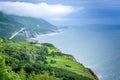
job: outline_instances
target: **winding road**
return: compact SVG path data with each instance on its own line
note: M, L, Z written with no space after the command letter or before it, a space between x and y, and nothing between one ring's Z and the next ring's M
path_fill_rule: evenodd
M18 34L24 30L25 30L25 27L22 28L18 31L13 34L9 39L12 39Z

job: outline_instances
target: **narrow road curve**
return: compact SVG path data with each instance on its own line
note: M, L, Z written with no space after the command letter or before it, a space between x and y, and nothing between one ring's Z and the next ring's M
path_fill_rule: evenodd
M24 30L25 30L25 27L22 28L18 31L13 34L9 39L12 39L18 34Z

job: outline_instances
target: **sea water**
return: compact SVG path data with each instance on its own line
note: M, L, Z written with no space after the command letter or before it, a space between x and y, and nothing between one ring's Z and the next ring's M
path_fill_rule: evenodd
M119 25L82 25L78 26L71 26L67 28L69 29L63 29L58 33L51 34L39 36L35 39L39 40L40 43L44 43L45 42L54 44L57 48L58 48L64 53L73 55L76 59L77 61L90 68L96 73L100 80L120 80L120 30Z

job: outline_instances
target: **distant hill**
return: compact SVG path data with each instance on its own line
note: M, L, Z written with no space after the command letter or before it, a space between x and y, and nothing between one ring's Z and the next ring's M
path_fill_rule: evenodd
M4 37L9 38L12 34L13 32L17 31L22 27L25 25L19 23L13 19L11 18L9 18L9 16L1 12L0 13L0 37Z
M51 32L55 32L57 29L57 27L42 19L33 18L31 17L27 17L12 15L8 15L1 12L0 13L0 37L10 38L9 37L13 34L18 31L22 28L25 27L25 30L20 34L15 37L18 38L17 36L19 36L19 38L21 37L25 37L29 38L31 37L35 37L36 35L49 33Z
M40 34L45 34L51 32L53 32L57 30L57 27L51 24L43 19L38 18L40 19L37 18L27 17L20 16L11 15L10 17L14 19L16 21L22 24L27 28L25 29L31 33L31 35Z

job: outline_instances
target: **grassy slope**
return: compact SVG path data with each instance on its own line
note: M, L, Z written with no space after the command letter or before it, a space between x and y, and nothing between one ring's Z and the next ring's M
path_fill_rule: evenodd
M50 65L50 66L64 69L69 70L69 71L77 73L77 74L85 76L94 79L92 80L96 80L95 79L88 70L87 68L86 68L81 64L77 62L73 56L65 54L61 54L61 52L59 50L52 45L51 46L47 46L49 53L50 54L52 54L52 52L56 52L57 55L57 51L59 55L59 51L60 53L60 55L51 56L47 56L48 65ZM54 61L56 62L52 64L51 64L51 60Z
M56 56L54 57L47 57L47 59L49 63L50 66L61 68L66 69L70 71L74 72L80 75L83 75L84 76L93 78L90 74L88 70L83 66L72 60L70 60L68 56ZM50 64L50 61L53 60L57 62L53 64Z

